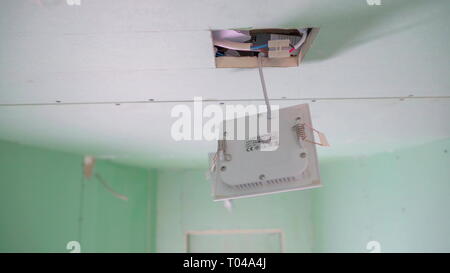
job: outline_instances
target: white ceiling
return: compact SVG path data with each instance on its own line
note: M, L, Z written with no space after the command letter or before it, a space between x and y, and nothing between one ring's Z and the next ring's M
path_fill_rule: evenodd
M275 104L286 106L310 101L314 126L327 134L332 147L318 150L321 158L340 156L357 156L394 150L403 147L450 137L450 50L450 3L445 0L421 1L412 0L382 1L382 6L368 6L365 0L310 0L286 0L217 1L211 0L173 1L123 0L81 0L81 6L68 6L65 0L11 0L0 3L0 32L2 39L0 46L0 138L17 142L73 152L113 157L116 161L150 167L194 167L206 164L207 152L215 150L215 143L203 141L175 142L170 138L170 128L175 119L170 117L170 111L175 104L188 103L196 96L201 96L211 103L261 103L262 94L257 71L253 69L215 69L209 29L244 27L288 27L317 26L322 28L303 64L297 68L266 68L265 73L269 94Z

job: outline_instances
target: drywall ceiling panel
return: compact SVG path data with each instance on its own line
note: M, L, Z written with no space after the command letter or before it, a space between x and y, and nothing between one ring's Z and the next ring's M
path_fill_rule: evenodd
M65 102L93 102L163 100L189 100L196 96L217 100L256 99L262 97L256 69L215 69L210 35L208 30L173 31L74 33L69 34L41 32L37 30L31 33L5 33L0 48L0 104L29 103L51 103L57 100ZM436 12L436 5L429 4L423 12L412 19L390 19L355 36L348 36L355 30L349 25L323 25L313 46L307 55L304 64L297 68L266 68L265 72L270 96L276 98L394 97L417 96L450 96L450 55L446 47L450 42L450 30L448 26L448 17Z
M21 62L12 55L4 56L10 59L9 71L0 73L0 103L49 103L59 100L66 102L115 101L137 101L152 98L158 100L189 100L196 96L218 100L249 99L256 99L262 96L257 69L213 69L212 51L206 45L201 52L191 53L193 56L154 58L156 53L132 52L113 53L96 57L96 53L105 52L99 47L86 62L79 59L83 55L70 54L70 50L65 50L67 57L49 59L43 58L27 65L26 59L40 58L46 51L42 47L39 54L31 52L19 54ZM413 58L415 52L421 49L423 45L419 44L406 50L401 48L401 42L406 47L412 36L396 39L392 36L387 39L363 45L328 61L318 62L307 62L299 68L264 68L270 98L315 98L362 97L446 96L450 95L450 78L447 73L450 69L450 54L443 55L445 43L428 45L429 50ZM389 51L379 50L387 43L391 43L395 49ZM210 41L205 33L196 32L208 45ZM181 67L189 65L204 66L195 68ZM146 70L153 65L155 69ZM138 66L143 69L133 69ZM164 69L170 65L174 67Z
M430 5L440 10L447 0L435 0L431 1L415 0L383 0L381 6L368 6L367 1L341 0L337 4L335 0L250 0L242 1L238 4L219 0L193 0L189 1L169 0L79 0L81 5L69 5L67 0L3 0L0 19L0 33L28 33L32 32L51 33L93 33L189 30L198 30L255 27L288 27L305 25L332 26L341 27L345 25L353 26L354 30L358 30L356 34L361 34L361 30L391 23L389 20L400 15L403 22L407 22L419 15L425 16L424 7L429 11Z
M165 104L155 103L151 104L93 105L76 105L4 107L0 107L0 138L24 144L31 144L48 148L84 154L91 154L121 162L146 166L159 166L163 165L167 167L200 164L207 160L207 155L199 152L214 149L215 143L199 141L193 141L187 145L183 142L177 142L172 139L170 131L175 118L171 118L171 110L176 104Z
M377 100L357 101L353 100L331 101L326 101L310 104L314 126L327 134L331 147L319 147L319 153L323 157L367 155L375 153L389 152L406 147L412 146L450 137L450 124L447 119L450 115L450 99L406 99L404 100Z
M365 1L305 0L252 0L236 3L213 0L195 0L189 1L167 0L150 1L144 0L81 0L81 6L68 6L66 0L4 0L0 5L0 32L2 39L0 46L0 139L4 139L62 150L106 156L121 162L146 166L183 167L206 165L206 154L215 149L215 142L198 141L176 142L169 136L173 121L170 112L175 103L65 105L64 103L126 102L133 101L178 101L191 100L196 96L232 103L237 100L247 104L262 97L258 75L255 70L215 69L209 29L249 27L277 27L316 26L322 28L302 66L296 68L264 69L269 95L285 107L297 103L296 98L320 99L311 105L315 126L326 133L333 147L319 150L321 158L381 152L449 137L448 128L450 80L450 54L447 47L450 42L450 7L447 0L422 1L418 0L383 0L381 6L368 6ZM62 104L43 106L5 106L5 104L53 103L57 101ZM360 98L404 97L415 96L406 100L366 100ZM435 97L431 99L421 99L416 97Z
M22 143L75 152L82 154L92 154L109 158L115 161L145 166L162 167L190 167L207 166L207 153L216 150L216 142L200 140L184 141L175 141L171 136L171 128L177 118L171 118L171 110L178 103L144 103L146 104L96 105L72 105L0 107L0 138ZM402 100L362 100L320 101L310 104L314 127L326 134L332 147L327 148L319 147L319 155L322 159L337 156L356 156L388 151L450 137L450 125L446 120L450 115L450 100L420 99L412 99ZM283 108L300 102L280 102ZM254 103L262 105L263 101L251 101L242 104Z
M303 18L303 23L316 23L318 19L330 15L329 7L334 4L334 0L305 0L301 1L291 0L279 0L275 2L271 0L249 0L238 3L226 2L219 0L194 0L190 1L168 0L79 0L81 5L69 5L67 0L3 0L0 21L0 31L25 33L37 31L47 33L87 33L110 32L190 30L206 30L212 28L272 27L276 25L292 25L299 22L299 18ZM366 3L357 3L351 0L345 0L341 5L333 7L333 14L338 13L345 14L354 11L364 10Z
M189 32L176 32L123 33L86 35L16 34L4 35L1 47L1 72L11 72L27 74L42 71L49 77L56 73L70 73L82 71L115 71L116 73L154 69L205 68L214 68L212 44L209 32L205 31L191 31ZM185 51L180 50L180 46L190 49Z

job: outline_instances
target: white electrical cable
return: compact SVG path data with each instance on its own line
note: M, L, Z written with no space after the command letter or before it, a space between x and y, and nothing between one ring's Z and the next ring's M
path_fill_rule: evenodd
M106 180L104 180L100 174L96 173L95 176L98 180L104 187L106 189L110 192L116 197L125 201L128 201L128 197L124 195L117 192L110 186L109 185Z
M250 48L252 44L250 43L243 43L230 41L222 40L215 40L213 41L214 45L230 49L245 51L249 51L251 50Z
M252 43L243 43L230 41L224 40L214 40L213 43L216 46L224 47L225 48L237 50L242 51L260 51L256 49L251 49Z
M294 45L295 50L296 50L305 42L307 35L307 29L305 28L303 29L298 29L299 32L302 36L298 43Z
M258 56L258 65L260 78L264 96L265 101L267 108L267 117L269 121L271 118L271 108L267 93L264 77L262 69L262 58L264 55L264 53L259 53Z

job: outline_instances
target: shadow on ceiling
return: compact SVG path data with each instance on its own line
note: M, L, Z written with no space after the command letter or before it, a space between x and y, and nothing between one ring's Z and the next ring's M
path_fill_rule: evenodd
M321 28L314 44L306 56L304 62L311 62L320 61L332 58L354 47L391 35L414 28L418 25L431 22L439 17L428 11L434 7L443 7L438 9L441 15L445 17L449 9L448 0L382 0L382 6L368 6L365 0L360 1L355 1L352 5L354 8L334 12L322 17L316 16L311 12L312 15L302 15L300 19L294 19L284 24L290 26L312 26ZM392 20L396 20L392 27L386 24L392 22ZM409 13L415 18L407 18ZM317 21L318 25L310 24ZM415 16L420 13L422 16ZM306 21L310 23L305 25Z

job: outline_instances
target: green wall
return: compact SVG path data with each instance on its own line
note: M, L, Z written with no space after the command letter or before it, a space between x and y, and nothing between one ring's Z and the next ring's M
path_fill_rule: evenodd
M229 212L225 209L222 202L213 202L210 189L210 183L205 177L205 170L163 170L158 172L157 199L158 214L156 223L157 227L156 247L158 252L184 252L186 248L184 235L186 231L223 230L248 229L282 229L284 233L285 252L311 252L312 246L311 191L300 191L243 199L235 200L233 211Z
M96 170L116 191L128 196L128 201L119 200L109 192L95 179L84 181L84 196L81 195L83 156L53 151L0 141L0 252L68 252L65 245L70 241L81 241L81 252L143 252L152 251L154 246L154 222L152 218L155 212L155 199L154 184L150 181L154 174L144 169L114 164L106 161L96 161ZM80 233L79 224L80 209L82 209L82 224Z
M367 252L366 243L373 240L380 242L382 252L450 252L450 139L417 147L369 157L349 158L321 162L321 174L325 187L314 191L313 202L313 214L316 233L314 250L320 252Z
M291 192L245 199L235 200L233 212L228 212L221 202L213 202L204 170L163 170L153 171L97 160L96 170L117 191L128 196L130 201L124 201L116 198L94 179L84 181L84 196L80 196L82 183L82 156L53 151L0 141L0 252L67 252L66 245L68 241L81 240L82 252L185 252L185 231L241 229L283 229L285 252L368 252L366 246L369 241L379 241L382 252L450 252L450 219L448 212L450 208L450 139L412 148L365 157L322 160L320 164L324 187L312 190ZM81 208L83 219L80 233L78 222Z
M450 213L450 139L420 146L388 153L355 158L341 158L320 161L321 175L324 187L306 191L292 192L246 199L236 200L234 210L231 214L224 208L222 202L216 203L212 201L209 182L205 178L203 170L162 170L158 172L157 206L158 208L156 249L163 252L185 252L184 233L190 231L225 229L282 229L285 233L285 251L290 252L370 252L366 247L369 241L379 241L382 252L450 252Z

